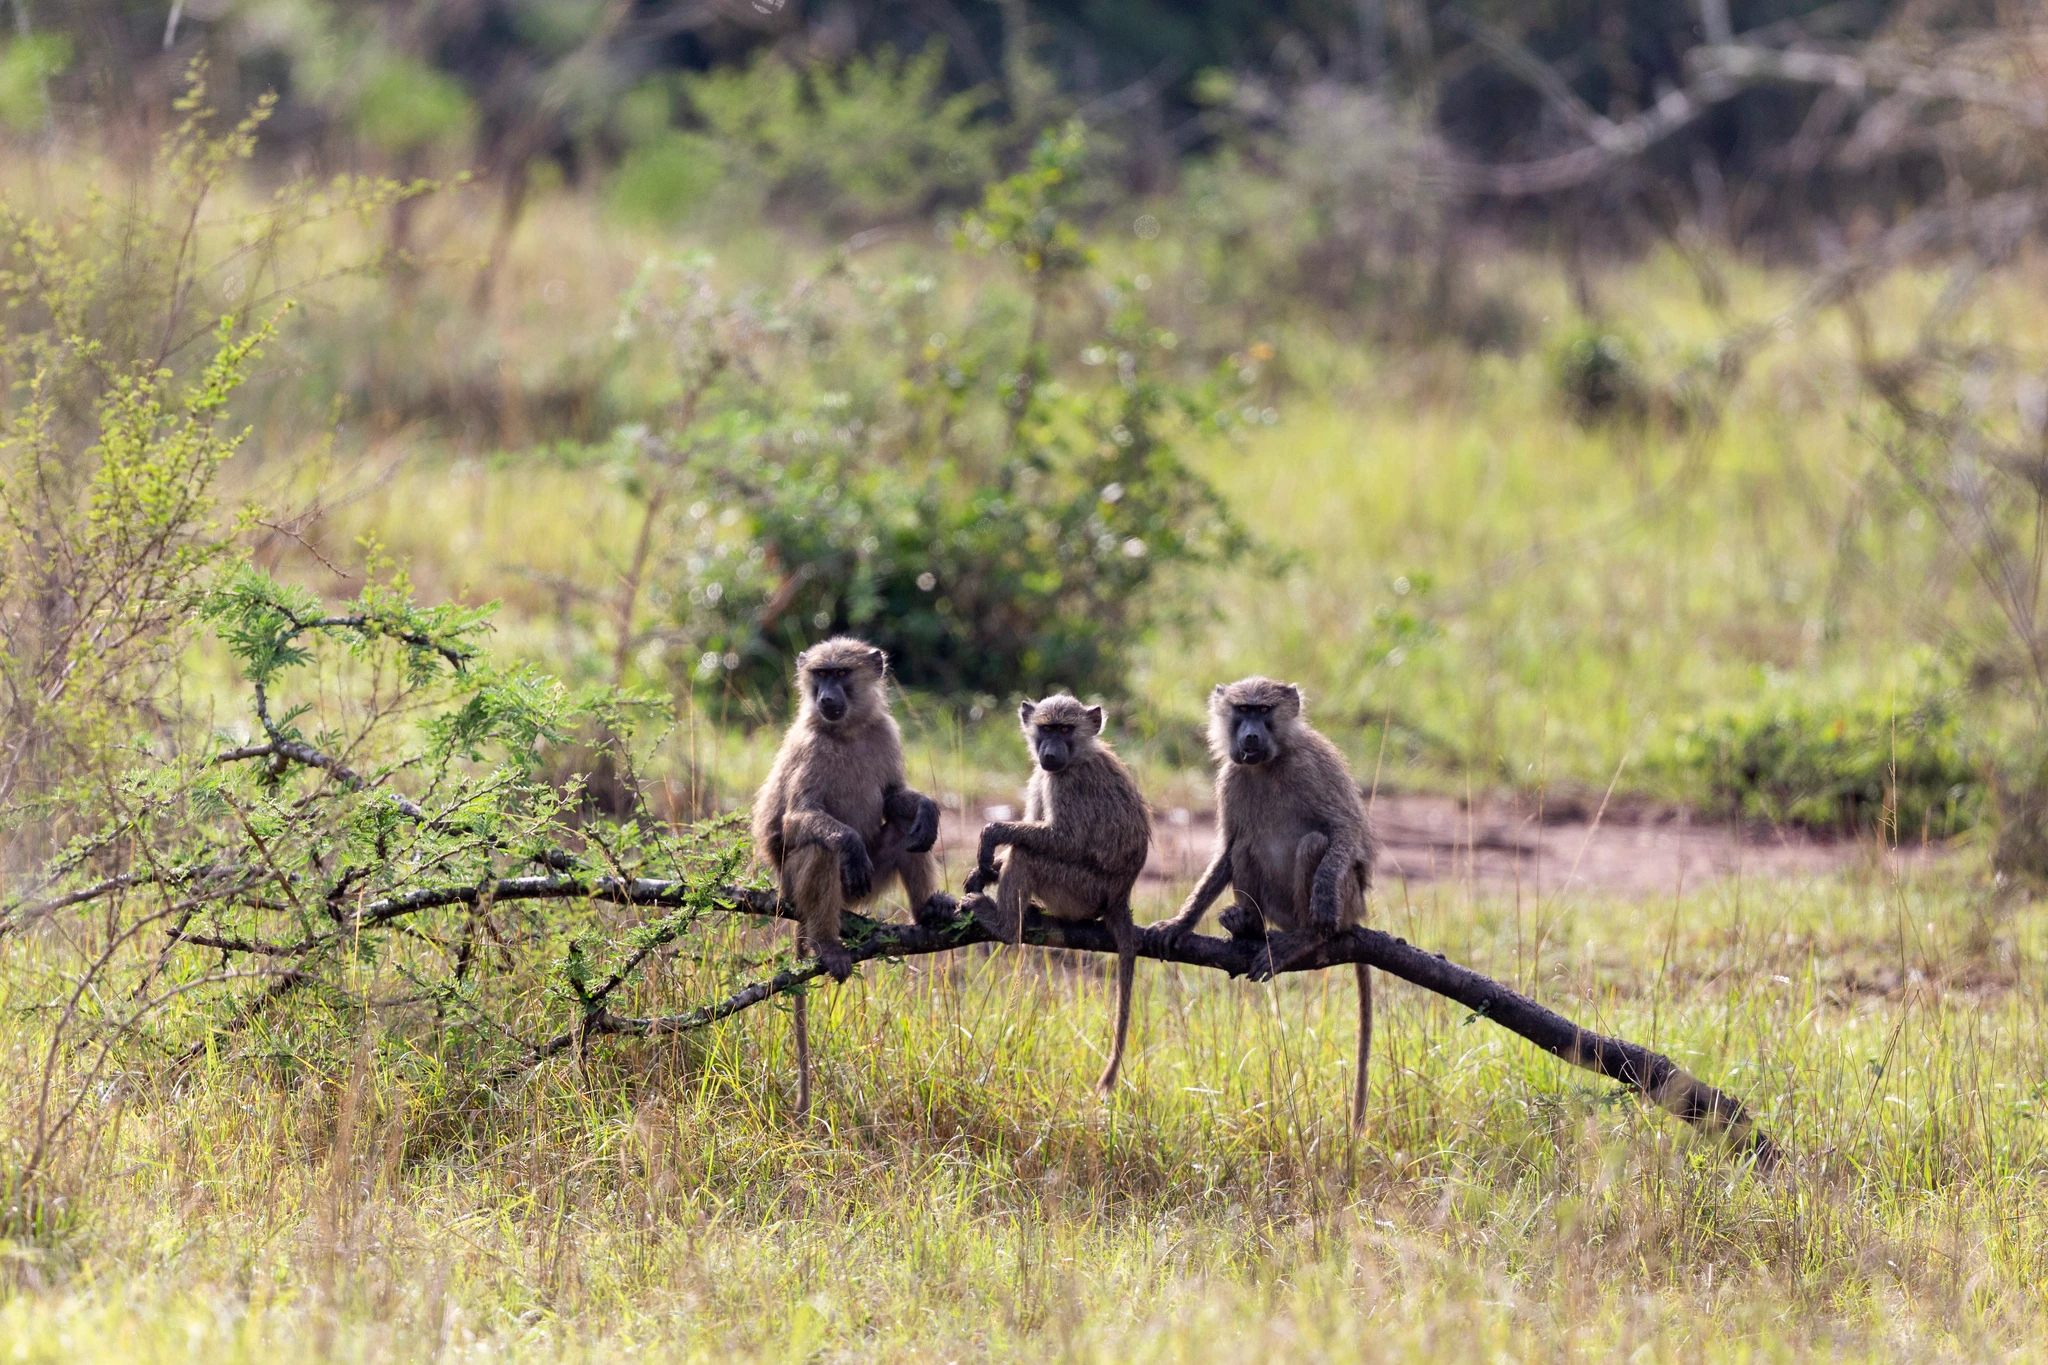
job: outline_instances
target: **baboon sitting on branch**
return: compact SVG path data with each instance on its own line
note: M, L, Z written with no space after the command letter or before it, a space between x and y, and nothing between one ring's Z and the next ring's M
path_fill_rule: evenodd
M972 894L994 881L998 890L993 906L984 894L968 902L985 928L1004 941L1021 944L1024 913L1034 903L1050 918L1073 922L1101 919L1108 925L1117 947L1117 999L1112 1052L1096 1087L1105 1096L1113 1090L1127 1039L1137 942L1130 893L1145 864L1150 840L1150 810L1126 767L1100 738L1104 711L1066 694L1020 704L1019 719L1034 760L1022 822L991 822L982 829L976 866L964 886Z
M1235 902L1221 917L1222 926L1236 939L1263 939L1268 925L1283 931L1329 935L1362 922L1376 848L1362 796L1337 747L1304 721L1300 691L1292 685L1254 676L1213 690L1210 702L1210 743L1217 761L1218 849L1211 863L1177 915L1163 926L1172 937L1187 934L1227 886L1235 890ZM1373 1012L1369 968L1358 962L1359 1038L1352 1115L1353 1130L1363 1127ZM1273 961L1269 945L1264 958L1264 975L1288 969L1290 963Z
M841 914L899 881L918 922L951 913L951 902L938 891L936 867L930 854L939 828L937 803L907 785L900 732L889 710L886 692L887 655L866 642L841 637L812 646L796 661L800 706L753 807L752 824L756 854L775 868L781 896L799 911L798 952L813 954L836 981L847 978L853 962L841 939ZM809 1085L807 1014L799 995L794 1016L800 1075L798 1111L807 1114Z

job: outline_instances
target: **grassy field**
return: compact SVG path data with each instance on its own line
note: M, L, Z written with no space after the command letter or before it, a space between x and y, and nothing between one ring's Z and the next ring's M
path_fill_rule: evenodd
M1525 989L1582 1022L1662 1049L1747 1102L1792 1158L1769 1176L1443 1001L1385 983L1368 1134L1352 1142L1342 1122L1354 1028L1351 986L1338 973L1258 987L1145 963L1126 1079L1110 1104L1092 1098L1110 1001L1098 967L1019 950L882 966L816 998L821 1124L795 1125L788 1016L771 1006L670 1047L607 1044L519 1081L486 1086L426 1030L371 1030L355 1051L287 1016L257 1054L132 1070L103 1091L51 1236L0 1244L0 1360L729 1360L1895 1360L2024 1358L2048 1328L2045 919L1965 855L1899 872L1870 857L1820 881L1727 881L1650 902L1517 895L1453 883L1382 888L1375 922ZM1515 354L1367 341L1310 320L1258 331L1285 376L1275 422L1192 454L1285 564L1180 584L1214 613L1146 642L1114 729L1158 808L1207 804L1198 723L1210 683L1257 670L1298 680L1360 774L1388 787L1698 795L1658 754L1682 719L1779 689L1821 699L1894 696L1912 688L1968 583L1936 527L1884 483L1838 317L1800 318L1772 336L1708 422L1579 422L1558 393L1554 355L1585 323L1541 259L1508 252L1475 264L1478 285L1512 297L1534 329ZM464 272L451 265L404 314L336 289L272 357L228 491L302 519L304 539L257 535L258 562L345 597L370 535L408 567L423 601L500 599L499 649L570 677L602 674L602 608L636 524L628 490L548 456L547 394L602 394L618 301L647 253L700 244L640 235L563 194L531 213L484 318L463 311ZM1729 264L1730 304L1716 309L1676 255L1604 268L1605 324L1634 337L1651 380L1675 386L1718 341L1791 305L1800 277ZM1007 798L1023 774L1009 703L968 713L902 697L914 781L962 806ZM738 725L729 698L682 692L644 770L744 804L776 735ZM25 1112L38 1082L44 998L0 973L0 1104ZM727 281L787 287L823 245L765 234L712 241ZM201 729L245 735L247 709L225 653L201 640L181 693ZM1981 311L1986 334L2038 331L2039 262L2005 274ZM451 261L475 254L486 226L457 199L427 208L420 233ZM709 999L711 980L677 953L632 1001L655 1012ZM1113 267L1171 276L1174 222L1156 240L1110 242ZM1871 315L1907 319L1940 287L1935 275L1897 278ZM1190 336L1228 326L1161 288L1161 318ZM928 245L863 255L873 272L917 268ZM377 1001L402 987L365 972L349 988ZM1163 915L1185 887L1158 886L1139 918Z
M1144 965L1126 1080L1108 1105L1088 1093L1107 1030L1108 984L1097 968L1004 949L914 966L872 965L813 1014L822 1063L820 1126L792 1127L787 1019L770 1009L670 1047L612 1046L486 1093L441 1067L432 1036L383 1036L348 1064L321 1066L281 1035L272 1075L227 1062L129 1079L96 1123L95 1174L54 1247L11 1251L0 1341L20 1360L760 1359L1365 1360L1900 1360L2025 1358L2048 1324L2043 1295L2043 938L2039 915L2004 916L1947 868L1904 880L1875 869L1809 883L1727 883L1659 905L1481 898L1454 884L1388 892L1381 922L1530 989L1584 1022L1653 1043L1746 1098L1792 1159L1770 1177L1452 1006L1383 977L1370 1132L1354 1145L1343 1131L1353 992L1339 973L1259 987ZM678 957L642 994L647 1005L693 999L689 962ZM29 1034L11 1026L8 1103L26 1102Z

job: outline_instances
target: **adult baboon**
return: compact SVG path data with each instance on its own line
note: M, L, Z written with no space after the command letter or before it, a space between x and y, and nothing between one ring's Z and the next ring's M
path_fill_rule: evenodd
M1112 1091L1123 1056L1129 1023L1137 934L1132 918L1131 891L1146 861L1150 838L1150 812L1129 771L1100 737L1104 711L1065 694L1020 704L1019 720L1034 760L1022 822L989 822L981 832L976 868L966 881L966 891L977 894L991 881L998 883L993 907L985 895L976 897L975 912L994 932L1011 942L1020 942L1025 911L1033 903L1051 918L1079 921L1104 919L1118 949L1117 1001L1112 1052L1096 1087L1105 1096ZM998 869L997 851L1007 850Z
M752 822L756 853L776 869L781 894L799 913L798 949L814 955L835 980L845 981L853 963L840 937L842 913L899 881L919 922L951 909L937 890L936 870L930 852L939 829L937 804L907 785L900 732L888 709L885 652L858 640L840 637L810 647L796 661L801 707L754 802ZM808 1113L809 1089L807 1011L802 994L793 1001L799 1071L798 1113Z
M1282 931L1336 932L1362 922L1376 848L1364 802L1338 748L1303 720L1301 693L1292 685L1258 676L1214 688L1210 701L1210 743L1217 762L1218 849L1209 867L1167 929L1174 936L1190 931L1226 887L1235 888L1235 904L1220 917L1224 928L1236 938L1263 938L1267 924ZM1359 1000L1359 1036L1352 1118L1354 1132L1363 1125L1373 1015L1369 968L1355 963ZM1265 960L1270 971L1283 970L1287 963L1272 961L1270 946Z

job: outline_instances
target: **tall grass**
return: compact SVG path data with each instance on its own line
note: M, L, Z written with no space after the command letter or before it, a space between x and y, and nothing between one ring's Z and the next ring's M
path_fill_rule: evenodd
M1594 1025L1648 1040L1743 1094L1794 1159L1771 1177L1432 997L1383 983L1369 1135L1354 1145L1343 1132L1352 990L1330 975L1256 986L1163 969L1141 972L1134 1055L1113 1103L1088 1096L1107 1030L1108 983L1094 966L1003 949L920 966L879 966L818 1002L819 1126L793 1125L788 1023L771 1010L673 1045L607 1047L488 1091L460 1084L429 1037L379 1033L338 1064L278 1031L267 1067L221 1061L122 1078L106 1092L98 1142L57 1236L11 1249L0 1334L21 1359L819 1359L1558 1359L2019 1359L2044 1328L2043 1177L2042 932L2034 920L2000 920L1950 870L1904 877L1874 868L1808 884L1727 882L1656 905L1485 897L1451 883L1388 892L1382 922L1532 989ZM34 1078L15 1022L1 1079L15 1104ZM691 967L679 960L646 988L650 997L689 998Z

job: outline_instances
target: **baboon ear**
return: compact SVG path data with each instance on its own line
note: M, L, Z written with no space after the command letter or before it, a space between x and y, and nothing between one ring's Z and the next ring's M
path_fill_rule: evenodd
M1031 724L1035 711L1035 703L1027 699L1020 702L1018 712L1020 723L1027 727Z
M1302 697L1299 688L1291 683L1283 686L1284 693L1298 710L1302 703Z
M1098 734L1102 733L1104 722L1104 710L1100 705L1087 707L1084 713L1090 724L1093 733Z
M888 660L886 652L879 648L870 648L869 653L869 659L878 672L886 672Z
M1226 685L1219 683L1213 686L1211 695L1212 701L1222 699L1226 690Z

